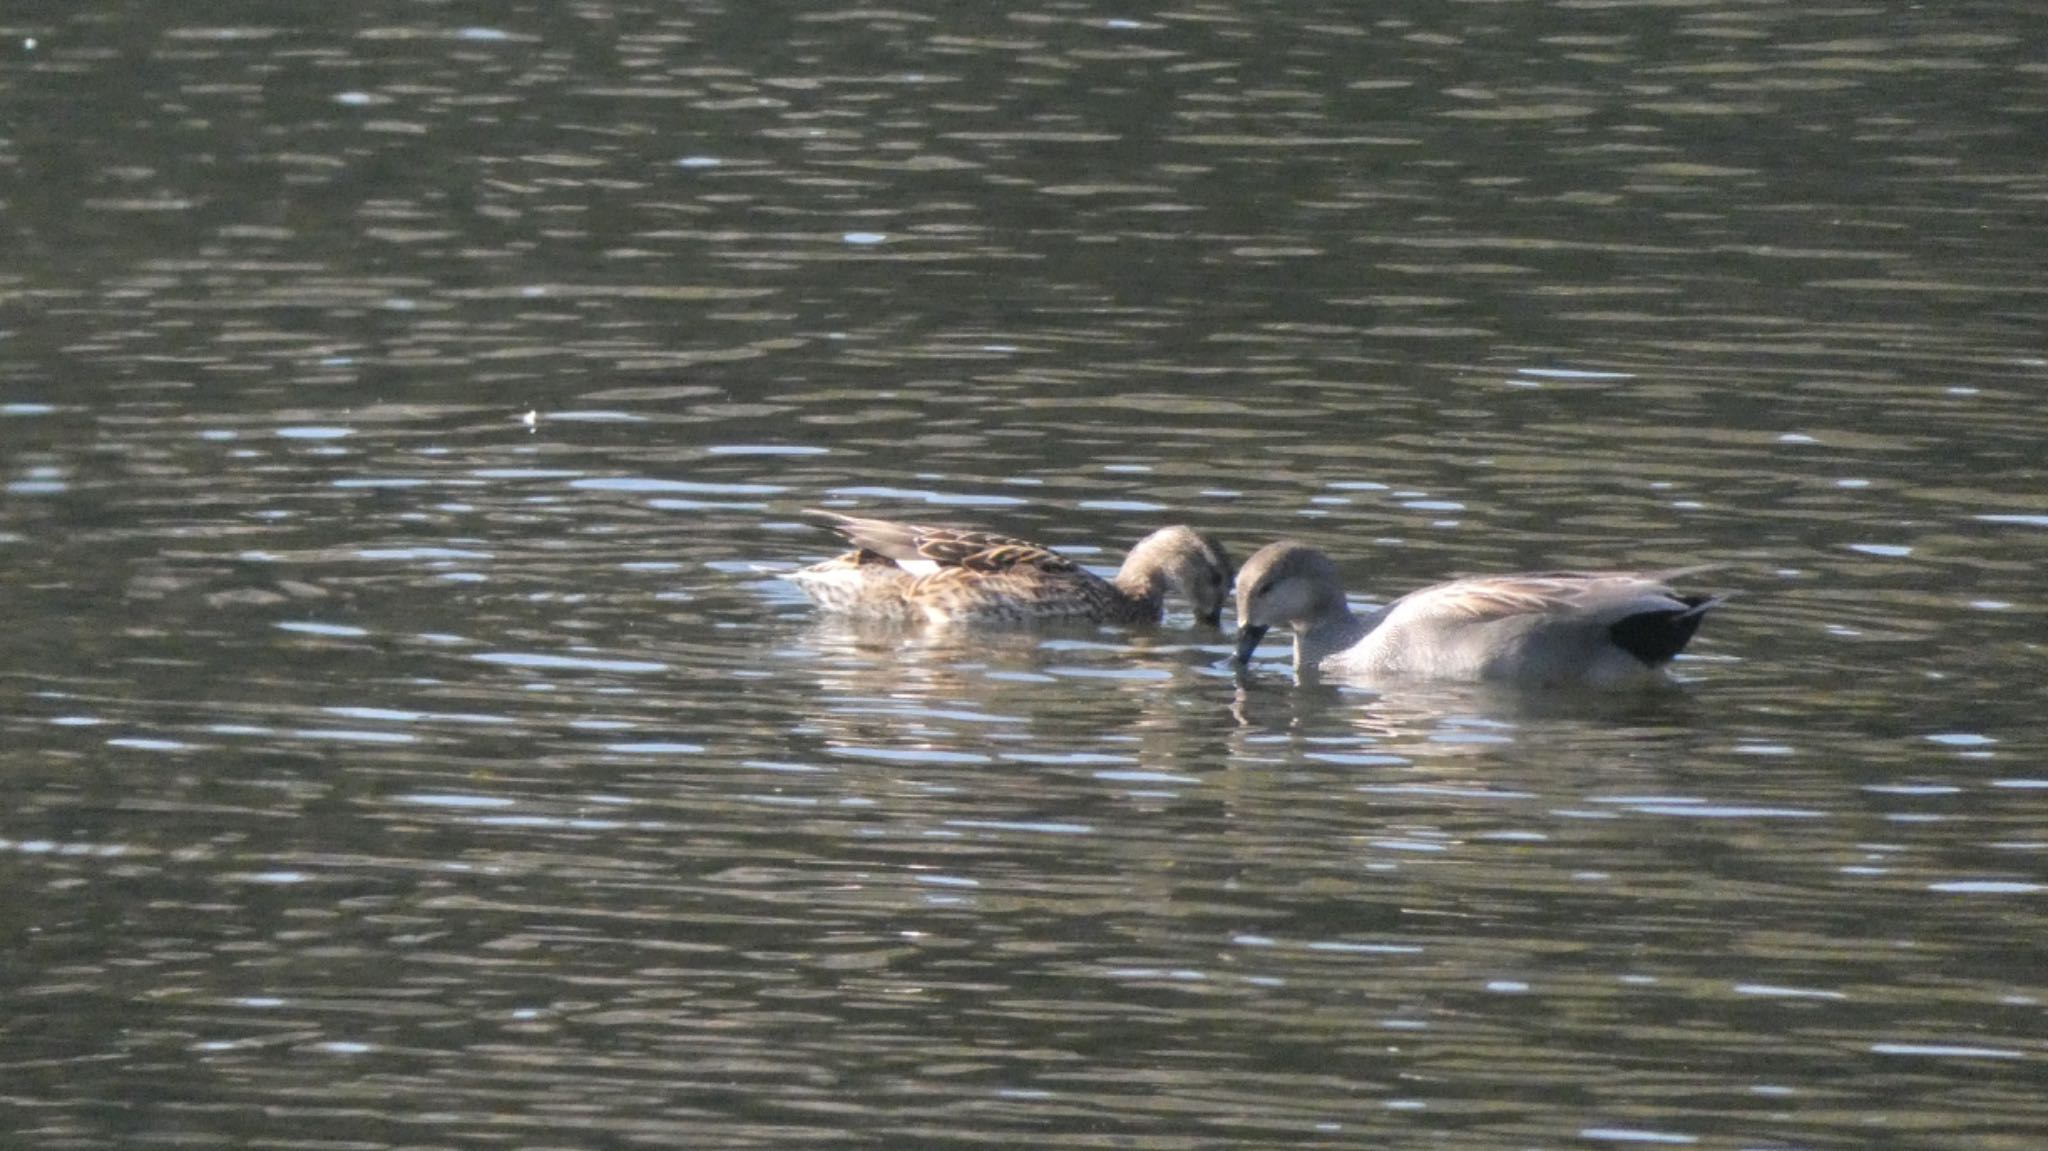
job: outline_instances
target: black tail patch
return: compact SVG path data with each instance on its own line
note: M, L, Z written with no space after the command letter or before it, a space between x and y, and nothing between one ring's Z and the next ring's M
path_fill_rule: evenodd
M1687 595L1679 597L1686 606L1682 609L1643 612L1623 618L1610 626L1610 634L1615 644L1651 667L1661 666L1675 657L1695 635L1707 611L1720 603L1722 597Z

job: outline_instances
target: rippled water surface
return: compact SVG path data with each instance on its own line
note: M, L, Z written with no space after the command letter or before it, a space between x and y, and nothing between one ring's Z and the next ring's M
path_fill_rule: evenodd
M1337 1147L2032 1148L2043 1131L2048 491L2040 15L2028 6L1046 4L161 5L16 4L0 27L0 1122L8 1146ZM1662 693L1603 699L1294 684L1276 644L1242 684L1217 665L1231 641L1176 610L1161 629L955 635L835 625L774 576L835 550L807 506L989 526L1044 541L1105 572L1152 526L1195 522L1243 554L1284 533L1330 550L1365 603L1459 571L1717 563L1700 581L1731 593Z

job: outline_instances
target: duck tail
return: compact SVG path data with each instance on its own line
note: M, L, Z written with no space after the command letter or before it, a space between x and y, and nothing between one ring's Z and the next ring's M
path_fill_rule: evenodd
M1725 595L1681 595L1672 608L1634 613L1610 624L1610 634L1615 644L1653 669L1669 662L1691 641L1707 613L1725 601L1729 597Z

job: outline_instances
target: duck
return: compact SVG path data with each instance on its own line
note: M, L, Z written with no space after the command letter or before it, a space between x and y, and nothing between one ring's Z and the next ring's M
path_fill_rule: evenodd
M854 545L853 551L784 575L825 610L866 618L938 624L1014 625L1057 620L1118 624L1157 624L1169 590L1188 602L1202 625L1218 626L1235 570L1227 550L1214 537L1182 524L1161 528L1136 543L1114 577L1104 579L1047 546L1019 538L970 529L906 523L806 509Z
M1678 592L1667 582L1704 569L1694 568L1663 572L1553 571L1462 578L1416 590L1363 616L1348 607L1338 566L1326 554L1298 541L1282 539L1253 553L1238 574L1236 594L1238 633L1232 663L1243 670L1271 627L1292 629L1297 673L1310 670L1371 681L1406 680L1493 682L1542 687L1612 687L1664 681L1666 667L1694 636L1706 615L1728 597Z

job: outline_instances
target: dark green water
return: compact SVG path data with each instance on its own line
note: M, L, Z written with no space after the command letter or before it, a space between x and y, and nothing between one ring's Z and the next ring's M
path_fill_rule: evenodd
M2033 9L1540 4L794 5L385 3L346 5L15 4L0 24L0 1142L22 1147L1374 1147L2034 1148L2042 1131L2048 641L2042 130L2048 95ZM1283 533L1330 550L1366 601L1460 572L1712 561L1733 602L1709 622L1669 695L1602 701L1298 687L1272 662L1243 687L1215 666L1230 643L1176 615L1156 634L881 635L823 623L774 575L834 549L798 512L819 503L1004 529L1108 567L1151 526L1193 521L1245 553Z

